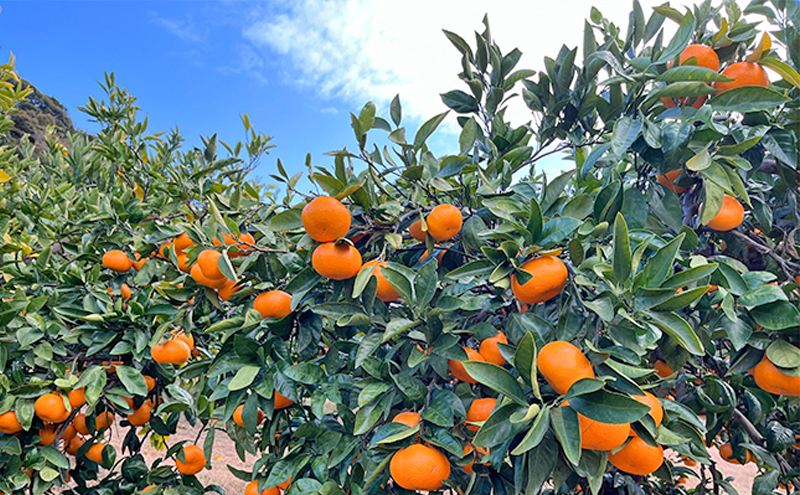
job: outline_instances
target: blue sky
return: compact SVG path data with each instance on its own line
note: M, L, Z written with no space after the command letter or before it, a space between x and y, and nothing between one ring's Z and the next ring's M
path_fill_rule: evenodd
M78 2L58 1L0 1L0 58L13 51L20 75L65 104L77 126L91 132L98 128L75 109L91 96L102 97L98 82L106 71L114 71L119 85L131 90L149 120L151 133L178 127L189 145L198 145L200 135L218 134L223 141L234 142L244 137L240 114L247 112L256 129L272 137L276 148L261 163L255 174L266 182L279 157L291 172L303 171L306 153L311 153L313 164L328 166L333 160L322 153L345 147L354 148L349 112L356 112L368 101L375 101L379 114L386 116L390 99L399 92L410 136L424 120L445 110L438 94L461 87L458 55L441 32L446 28L472 40L472 31L482 29L481 18L488 11L495 39L505 52L519 46L524 54L519 66L541 70L544 55L555 55L563 42L572 47L580 43L583 21L593 4L621 26L626 26L629 3L616 0L569 0L545 3L538 0L509 0L492 2L409 0L397 6L381 0L277 0L261 2L245 1ZM458 143L454 117L438 132L433 144L438 153L453 152ZM518 125L529 118L522 109L512 114ZM546 167L556 169L568 167L555 157ZM662 2L643 0L645 8Z

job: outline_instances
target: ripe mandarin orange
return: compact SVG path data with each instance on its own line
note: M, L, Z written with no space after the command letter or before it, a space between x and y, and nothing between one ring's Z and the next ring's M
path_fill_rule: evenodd
M390 473L392 478L397 485L408 490L420 490L431 491L440 489L444 484L444 480L449 479L451 472L451 466L446 456L438 450L432 447L420 444L415 444L399 450L394 455L390 463Z
M173 241L173 246L176 254L181 254L185 252L185 250L189 248L195 244L186 232L185 232L177 236Z
M188 361L191 355L191 350L185 342L172 339L151 348L151 355L154 361L159 363L180 365Z
M337 199L325 196L320 196L310 201L303 209L301 216L303 227L311 238L322 243L332 242L347 235L351 224L351 215L348 209Z
M103 255L102 262L105 267L113 271L120 273L127 273L133 266L133 262L122 250L110 250Z
M413 427L419 425L421 421L421 415L418 413L409 411L405 411L398 414L393 418L392 423L400 423L405 425L409 427Z
M772 394L796 397L800 396L800 377L792 376L785 374L770 361L765 354L759 364L755 366L752 373L757 385L763 390Z
M387 263L376 259L368 262L363 265L364 268L374 267L373 274L377 280L377 291L376 296L384 302L389 302L397 300L400 296L382 273L381 268L387 266Z
M274 404L274 410L279 410L290 406L295 403L281 394L276 389L275 393Z
M476 449L470 442L466 442L462 455L466 456L476 451L479 455L486 456L490 455L490 450L487 448L479 447ZM467 464L462 467L467 474L471 476L473 473L473 468L475 455L473 453L473 460ZM483 465L489 465L489 462Z
M122 285L121 283L120 291L124 301L130 300L132 296L132 292L130 288L127 284L123 283Z
M14 434L22 431L22 427L14 411L9 411L0 415L0 432L7 434Z
M436 255L438 265L441 266L444 256L447 251L441 248L440 244L435 244L433 249L432 254ZM420 260L419 258L420 263L425 261L428 257L428 251L426 250L421 253Z
M265 318L274 318L281 319L287 316L292 312L291 305L291 295L281 290L273 290L259 294L254 301L253 308L257 311Z
M71 455L76 455L78 450L85 444L85 439L79 436L75 436L70 440L68 445L66 449L66 452Z
M246 486L245 495L259 495L258 489L258 480L254 480ZM280 490L277 486L272 488L266 489L261 491L260 495L280 495Z
M657 182L663 185L677 194L681 194L690 188L678 186L674 183L680 175L682 171L681 169L677 169L668 172L663 175L656 175Z
M477 381L468 374L460 361L448 359L448 366L451 373L458 379L467 383L477 383ZM472 361L478 361L485 362L482 356L476 351L468 347L462 346L467 355L467 360Z
M145 380L148 393L152 391L156 384L155 379L147 375L143 375L144 379Z
M221 272L218 262L222 255L218 252L210 249L205 249L197 256L197 264L200 268L203 274L208 278L214 280L226 279L225 275Z
M531 304L544 302L556 296L563 290L567 283L568 273L567 268L561 260L553 256L542 256L533 259L523 264L520 269L530 273L532 278L524 284L518 284L516 273L511 275L512 292L517 299L524 303Z
M447 204L443 204L435 207L428 215L426 219L429 234L438 242L446 241L454 237L460 232L463 222L461 213L455 206Z
M654 472L660 467L664 460L663 447L660 446L656 447L651 446L637 436L633 436L631 440L626 446L616 453L609 452L608 457L609 462L619 469L630 474L645 476Z
M734 455L732 446L729 441L719 446L718 450L721 458L730 463L737 464L744 464L737 459ZM748 450L746 450L746 459L744 463L745 464L752 462L755 462L755 458L753 454Z
M486 421L490 416L496 405L497 400L494 398L481 398L473 401L467 412L466 420L465 420L467 429L477 432L481 427L471 423Z
M235 281L226 279L225 285L219 288L217 293L220 299L224 301L229 301L232 297L238 291L240 287Z
M654 368L658 376L662 378L666 378L672 375L674 372L665 361L657 360L654 364Z
M576 382L584 378L594 378L595 376L591 363L577 347L567 341L553 341L542 347L537 356L537 365L540 373L557 393L562 395L567 393L570 387Z
M202 449L194 444L183 448L183 454L186 461L181 461L176 458L176 467L179 472L186 475L195 475L204 469L206 464L206 458Z
M139 255L138 251L137 253L134 253L136 261L132 262L133 267L138 271L140 271L143 266L149 259L150 258L143 258Z
M103 443L95 443L87 450L86 454L86 458L102 465L103 460L102 458L104 449L108 446Z
M185 273L191 273L192 265L189 264L189 258L187 254L179 254L177 256L178 266L179 270Z
M608 424L595 421L578 413L581 432L581 448L591 450L610 451L619 447L624 444L628 437L631 428L629 423L619 424Z
M722 207L719 212L712 220L707 223L707 227L716 231L729 231L736 228L743 222L744 216L744 208L736 199L728 195L724 195Z
M73 409L81 406L86 403L85 392L85 387L79 387L81 388L74 389L68 392L68 399L70 404Z
M241 427L244 427L244 424L242 416L244 405L239 405L236 409L233 414L233 419L235 423ZM261 409L257 409L257 424L259 424L263 421L264 415Z
M734 81L726 82L716 82L712 85L719 90L718 95L729 90L745 86L754 86L769 87L769 79L763 67L759 63L743 62L739 62L731 65L722 71L722 75L734 79Z
M134 426L143 426L149 422L151 417L151 410L148 404L144 403L139 408L134 410L132 414L127 415L127 420Z
M718 56L712 48L708 46L700 44L691 44L682 51L680 55L680 63L683 64L689 59L695 57L697 66L707 68L712 70L718 73L720 64Z
M635 395L631 397L637 401L650 407L650 415L653 419L656 425L659 426L663 419L663 408L658 398L649 392L644 391L644 395Z
M66 420L70 414L65 405L62 396L54 391L41 396L36 400L34 405L36 415L44 421L50 423L60 423Z
M51 445L55 440L57 433L54 425L46 425L46 428L38 430L38 436L41 438L37 445L42 445L44 446Z
M190 273L192 279L200 285L214 289L218 289L222 287L227 283L228 279L225 277L218 279L212 279L207 277L203 272L198 263L191 266Z
M326 278L336 280L345 280L354 277L359 271L362 265L362 258L360 252L353 246L345 242L338 244L332 242L328 242L320 245L316 248L312 256L312 264L317 273Z
M422 230L421 224L421 220L417 220L409 226L408 230L411 236L415 239L421 241L425 241L426 237L426 232Z
M184 342L189 348L190 350L194 349L195 345L195 340L192 334L190 333L187 334L183 329L177 331L173 330L171 333L173 335L172 339Z
M502 332L498 332L494 337L491 337L482 341L479 348L479 352L486 362L492 363L502 367L506 361L500 352L498 344L508 344L508 341L506 337Z
M60 438L66 442L68 442L75 438L77 434L77 432L73 424L69 423L63 428L62 437Z

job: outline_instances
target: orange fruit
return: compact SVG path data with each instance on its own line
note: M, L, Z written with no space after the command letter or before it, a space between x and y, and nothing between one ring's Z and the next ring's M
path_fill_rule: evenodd
M677 194L681 194L690 188L688 187L683 187L675 185L674 183L682 172L681 168L668 172L663 175L656 175L657 182L663 185Z
M658 398L649 392L645 391L643 395L635 395L631 397L641 403L649 406L650 410L649 414L653 419L657 427L662 423L663 417L663 408Z
M85 387L81 387L77 389L74 389L68 393L68 397L70 405L74 409L80 407L86 403L85 394Z
M136 261L132 262L133 267L138 271L140 271L142 267L150 258L143 258L138 254L140 253L134 253Z
M244 423L243 421L242 414L244 405L239 405L234 412L233 417L234 422L241 427L244 427ZM257 411L257 424L260 424L264 418L264 414L259 408Z
M667 378L673 374L674 372L667 363L661 360L657 360L653 366L656 371L658 376L662 378Z
M303 209L301 216L302 225L308 235L317 242L325 243L332 242L347 235L351 224L351 215L348 209L337 199L326 196L320 196L310 201Z
M684 463L687 467L693 467L697 465L697 463L696 461L692 459L687 457L683 457Z
M173 240L173 245L176 255L183 254L185 250L196 244L191 240L186 231L178 236Z
M258 480L254 480L247 485L245 491L245 495L259 495L258 489ZM266 489L261 491L260 495L280 495L280 490L277 486L272 488Z
M22 431L22 427L14 411L9 411L0 415L0 432L7 434L14 434Z
M142 494L144 494L153 489L157 488L157 486L155 485L148 485L142 490Z
M608 458L609 462L620 470L631 474L644 476L652 473L660 467L664 460L663 447L659 446L655 447L649 445L637 436L633 436L630 442L623 448L616 453L608 452Z
M61 438L66 442L68 442L75 438L77 434L77 431L72 423L66 425L63 430Z
M179 254L177 256L178 266L179 270L185 273L191 273L192 267L189 263L189 259L187 254Z
M291 475L286 481L276 486L280 489L282 490L286 490L289 486L291 482Z
M757 385L763 390L772 394L796 397L800 396L800 377L796 377L787 375L782 372L769 360L765 354L761 361L753 370L753 375Z
M164 343L151 348L151 355L154 361L160 363L180 365L188 361L191 355L191 350L185 342L172 339L174 340L169 340Z
M631 428L629 423L619 424L608 424L595 421L578 413L581 432L581 448L585 449L603 451L611 451L623 445L628 438Z
M312 264L317 273L326 278L336 280L345 280L353 277L360 271L362 264L362 258L360 252L353 246L345 242L338 244L332 242L328 242L320 245L316 248L312 256Z
M568 272L566 267L561 260L553 256L543 256L533 259L523 264L520 269L530 273L532 278L524 284L519 284L515 273L511 275L512 292L517 299L523 303L530 304L545 302L559 294L567 284Z
M181 461L176 458L176 467L179 472L186 475L195 475L204 469L206 464L206 458L202 449L194 444L183 448L183 454L186 461Z
M744 216L744 207L734 198L726 194L723 199L723 203L719 212L712 220L707 223L707 227L716 231L729 231L736 228L743 222Z
M213 279L206 277L201 268L199 264L193 264L190 270L190 274L193 280L199 284L203 286L208 287L214 289L218 289L224 286L228 279L224 277L219 279Z
M400 298L400 296L381 272L382 267L386 267L387 263L385 261L381 261L377 260L370 261L364 264L362 268L374 267L373 274L377 280L377 291L376 296L383 301L388 302L394 301Z
M66 452L71 455L76 455L78 450L85 444L85 440L79 436L75 436L70 440L68 445L66 449Z
M411 236L415 239L424 242L426 238L426 232L422 230L421 225L421 220L417 220L409 226L408 230Z
M421 415L418 413L409 411L405 411L398 414L393 418L392 423L400 423L405 425L409 427L414 427L420 424L421 420Z
M151 410L148 404L144 403L139 408L134 410L132 414L127 415L127 420L134 426L143 426L149 422L151 417Z
M577 347L567 341L553 341L542 347L537 356L537 364L539 371L545 379L558 394L565 395L573 384L583 378L594 378L595 376L591 363Z
M437 265L441 266L444 256L447 251L445 249L441 249L441 245L435 243L433 253L434 255L438 250L437 261ZM419 261L424 262L428 257L428 253L426 249L421 255Z
M719 446L718 449L721 458L730 463L737 464L742 464L739 460L734 457L732 445L728 442ZM748 450L746 450L746 459L744 464L755 462L755 458L752 453Z
M477 380L473 379L466 371L463 365L460 361L448 359L448 366L452 374L458 379L467 383L477 383ZM468 347L462 346L467 355L469 361L479 361L483 362L485 361L481 355L476 351Z
M759 63L743 62L739 62L731 65L724 69L721 74L730 78L734 79L734 81L726 82L717 82L713 83L714 88L719 89L718 95L729 90L745 86L754 86L769 87L769 79L763 67Z
M292 312L291 305L291 295L281 290L273 290L259 294L254 301L253 308L261 314L263 318L274 318L281 319L286 317Z
M86 423L86 418L84 414L79 414L74 417L73 424L77 432L83 435L88 435L97 431L101 431L107 428L114 423L114 415L110 412L97 414L95 421L96 430L90 432Z
M399 450L394 455L390 463L390 473L392 478L397 485L408 490L423 490L427 491L438 490L444 485L444 481L450 477L451 467L447 457L440 451L432 447L420 444L415 444Z
M708 96L702 95L694 98L694 102L692 102L693 97L661 97L660 100L666 108L670 108L691 106L691 108L699 109L704 104Z
M133 266L133 262L122 250L110 250L103 255L102 262L105 267L113 271L120 273L127 273Z
M187 334L182 330L178 330L180 331L175 331L171 332L174 340L182 341L188 346L190 350L195 348L195 341L193 336L191 333Z
M224 285L218 289L217 293L220 299L224 301L229 301L231 298L240 288L235 281L226 279L226 281Z
M279 410L290 406L295 403L282 395L276 390L275 392L274 405L274 410Z
M50 423L60 423L66 420L70 414L65 405L62 396L54 391L40 396L35 402L35 412L38 417L44 421Z
M490 451L488 448L478 447L477 449L469 442L467 442L463 450L463 456L465 456L476 451L480 454L486 456L490 455ZM471 476L473 473L474 458L472 461L462 467L467 474ZM489 462L484 465L489 465Z
M120 291L124 301L130 300L132 296L132 292L130 288L127 284L123 283L120 288Z
M169 249L173 247L173 241L168 241L170 242L166 242L159 247L158 254L163 258L168 259L169 257Z
M152 391L156 384L155 379L149 376L145 375L143 375L143 377L146 383L147 391L148 393Z
M85 454L87 459L91 460L99 464L102 464L103 460L102 458L103 452L107 445L103 443L95 443L89 448Z
M498 344L508 344L508 341L506 337L502 332L498 332L494 337L491 337L482 341L479 348L479 352L486 362L492 363L502 367L506 361L500 352Z
M55 427L52 425L46 425L46 428L38 430L38 436L41 438L37 445L41 445L45 446L53 444L57 435Z
M682 51L680 55L680 64L684 64L689 58L695 57L697 61L696 66L710 69L718 73L720 64L719 59L715 51L711 47L700 44L691 44Z
M463 222L461 213L455 206L447 204L443 204L435 207L429 214L426 219L429 234L438 242L446 241L454 237L460 232Z
M222 255L218 252L210 249L205 249L197 256L197 264L200 268L203 274L209 279L215 280L226 279L225 277L219 268L218 262Z
M477 432L481 427L471 423L486 421L490 416L496 405L497 400L494 398L483 398L474 400L468 409L466 419L465 421L467 429Z

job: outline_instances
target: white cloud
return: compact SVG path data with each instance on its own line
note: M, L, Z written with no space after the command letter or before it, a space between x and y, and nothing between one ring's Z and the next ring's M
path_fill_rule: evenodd
M187 41L197 43L201 43L205 41L206 35L189 23L181 21L176 21L160 17L155 11L150 11L151 21L167 30L171 34Z
M254 79L264 85L268 84L268 80L263 74L264 61L251 45L244 43L240 43L235 46L234 51L236 55L233 64L219 67L217 70L224 74L243 74Z
M337 108L330 106L331 107L326 107L319 110L320 113L326 114L335 115L339 113L339 111Z
M588 17L592 3L605 15L625 31L631 3L617 0L564 0L558 2L535 0L497 0L491 3L475 0L446 1L410 0L403 2L387 2L379 0L286 0L273 3L279 12L254 14L244 29L244 37L251 42L285 56L286 65L283 69L292 83L312 88L323 98L340 98L356 108L371 99L385 112L392 97L400 93L405 114L419 121L445 110L439 95L452 89L466 89L456 75L460 70L459 54L442 33L442 28L455 32L474 45L474 31L483 31L481 20L488 13L494 39L505 53L517 46L524 54L518 66L543 71L543 56L556 56L562 44L573 47L581 44L584 18ZM664 0L642 0L647 16L652 6L661 4Z

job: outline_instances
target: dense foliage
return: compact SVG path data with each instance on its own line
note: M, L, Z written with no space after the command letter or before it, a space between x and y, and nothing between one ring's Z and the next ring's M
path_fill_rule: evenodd
M441 95L461 126L457 154L436 157L425 144L448 113L436 115L407 137L398 96L382 118L370 102L351 120L358 151L335 151L331 168L308 165L313 197L296 188L303 174L289 176L280 163L269 188L246 177L272 145L243 117L248 141L231 145L205 137L202 148L184 149L178 132L150 134L132 95L106 76L102 101L91 98L82 110L103 126L94 140L72 133L64 147L53 134L39 153L28 140L0 149L0 230L2 241L0 328L0 492L41 494L63 484L67 494L204 493L198 477L221 434L232 438L240 455L257 455L251 472L232 471L258 491L278 486L288 494L354 495L452 489L452 493L735 493L707 452L713 447L732 462L759 464L753 494L772 493L793 482L800 489L796 436L800 434L800 301L798 134L800 130L800 4L785 0L756 0L743 11L732 0L715 7L708 1L682 13L664 4L647 16L636 0L625 31L594 9L585 25L583 50L564 48L540 72L516 68L521 52L501 52L486 22L472 45L454 33L444 32L461 55L463 89ZM537 173L537 161L558 151L570 154L575 168L554 178ZM0 89L5 131L10 129L8 113L25 96L10 82ZM110 412L126 433L120 453L104 444ZM515 128L504 116L511 103L530 109L532 122ZM198 446L169 440L182 423L198 427ZM163 456L148 464L140 453L143 441L162 448ZM372 145L376 133L387 133L391 148ZM664 23L679 24L675 37L665 40ZM0 80L17 78L8 64ZM778 75L764 81L763 67Z

